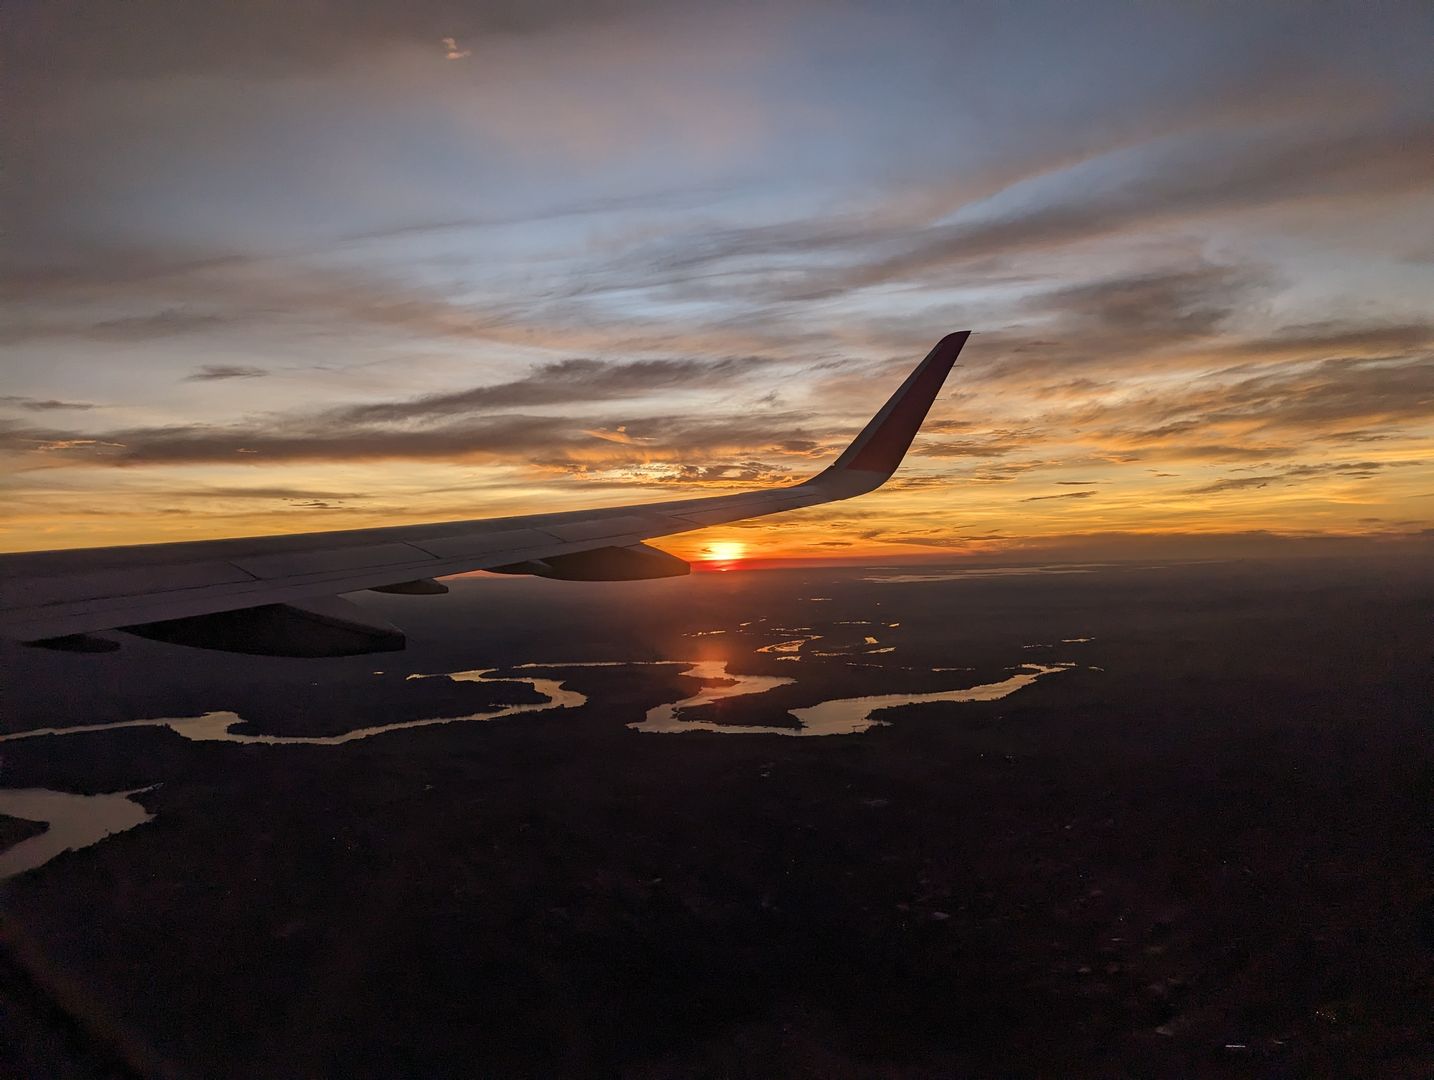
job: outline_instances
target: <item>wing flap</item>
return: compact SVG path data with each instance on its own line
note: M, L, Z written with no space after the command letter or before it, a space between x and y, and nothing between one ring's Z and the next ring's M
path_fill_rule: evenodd
M351 602L338 597L328 597L300 604L272 604L123 627L126 632L161 642L255 655L313 658L344 656L403 650L406 636L395 626Z

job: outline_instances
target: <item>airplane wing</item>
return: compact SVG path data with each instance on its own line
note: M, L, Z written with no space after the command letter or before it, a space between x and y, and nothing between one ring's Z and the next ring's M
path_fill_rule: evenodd
M301 534L0 555L0 637L38 646L76 651L112 651L119 644L96 633L115 629L157 640L260 655L331 656L403 649L402 631L338 595L363 590L419 594L447 592L435 578L481 570L573 580L630 580L686 574L686 562L645 544L644 540L853 497L880 487L898 467L970 332L943 337L831 467L794 486L712 497L549 514Z

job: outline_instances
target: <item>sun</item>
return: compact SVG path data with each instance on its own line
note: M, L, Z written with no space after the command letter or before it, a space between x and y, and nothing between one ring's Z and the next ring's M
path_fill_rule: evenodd
M712 562L734 562L742 559L746 551L746 546L743 542L731 541L720 541L709 544L704 550L704 560Z

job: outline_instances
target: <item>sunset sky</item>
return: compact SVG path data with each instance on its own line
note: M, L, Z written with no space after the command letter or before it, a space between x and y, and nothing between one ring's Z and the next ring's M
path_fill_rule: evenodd
M1434 520L1434 4L774 3L770 4L189 2L16 2L0 14L4 239L0 249L0 468L6 487L0 547L21 550L359 527L678 498L796 480L827 464L938 337L957 328L975 332L911 457L888 488L860 500L668 540L677 555L890 556L1119 547L1129 535L1421 535Z

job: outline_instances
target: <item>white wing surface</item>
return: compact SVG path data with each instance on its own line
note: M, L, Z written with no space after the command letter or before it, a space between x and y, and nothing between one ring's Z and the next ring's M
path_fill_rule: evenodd
M49 648L106 652L119 646L97 632L120 630L163 641L263 655L333 656L404 648L402 632L338 595L361 590L412 593L446 592L436 578L480 570L578 580L628 580L686 574L685 562L642 543L653 538L844 499L876 489L890 477L903 458L970 332L944 336L830 468L794 486L721 496L559 513L315 533L0 555L0 637Z

